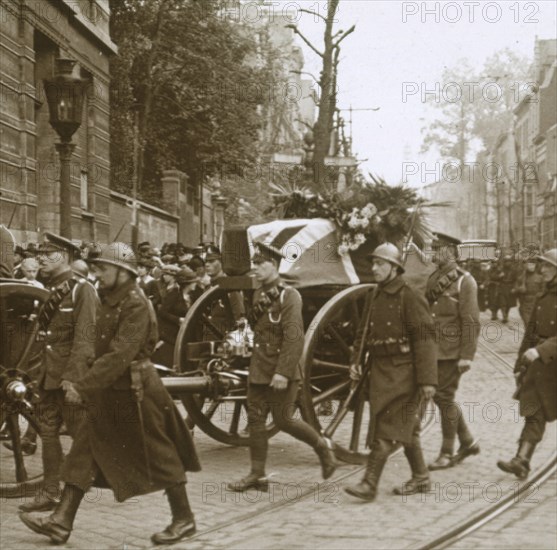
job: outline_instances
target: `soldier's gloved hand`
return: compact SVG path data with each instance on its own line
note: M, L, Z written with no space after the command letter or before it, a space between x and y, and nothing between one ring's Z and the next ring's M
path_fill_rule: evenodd
M360 380L362 373L360 364L352 364L351 363L349 372L350 378L353 382L357 382Z
M289 379L286 377L278 373L275 373L271 381L270 386L274 389L278 391L281 391L286 389L288 384Z
M526 350L523 355L523 360L527 363L531 363L536 360L540 357L538 350L535 348L531 348L527 350Z
M462 374L470 370L471 366L471 362L470 360L460 359L458 362L457 366L460 373Z
M422 385L424 386L420 386L420 393L423 399L426 400L432 399L435 394L436 390L434 386L426 385Z

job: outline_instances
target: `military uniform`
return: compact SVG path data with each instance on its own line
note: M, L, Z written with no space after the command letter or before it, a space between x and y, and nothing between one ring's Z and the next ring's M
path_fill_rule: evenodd
M477 294L477 284L472 276L458 267L455 262L450 261L431 275L426 286L426 296L430 304L435 326L435 337L438 348L438 371L439 383L433 399L440 411L443 440L440 458L429 467L435 469L452 466L454 443L457 433L461 446L460 457L464 449L469 449L475 445L470 454L476 454L479 450L466 424L459 406L455 401L455 396L461 375L459 361L463 360L472 361L475 355L480 328Z
M415 444L419 446L415 431L420 421L418 387L422 385L437 385L436 355L432 329L432 320L425 300L411 289L400 275L386 285L373 290L368 294L364 311L371 307L371 318L366 347L369 352L368 360L371 364L369 383L369 396L372 416L368 439L370 445L376 438L400 442L407 446ZM363 327L359 327L354 344L354 350L359 349Z
M103 296L103 302L97 316L95 353L86 370L67 391L67 399L77 401L82 400L87 413L87 421L76 435L62 470L62 477L65 483L61 501L50 517L36 517L30 514L21 514L20 518L31 530L49 537L53 543L64 543L69 538L77 511L85 492L93 485L111 487L117 501L162 489L166 490L172 513L172 523L163 531L152 536L154 544L174 543L195 532L195 524L185 489L185 471L198 471L200 466L191 435L172 399L164 387L150 360L155 345L158 339L155 313L150 302L136 283L135 255L125 243L114 243L108 246L101 246L101 253L91 263L116 266L115 278ZM115 271L110 269L100 272L100 280L106 273L109 281ZM124 280L122 270L132 274Z
M501 309L504 323L508 322L508 317L510 309L516 306L516 299L512 291L516 284L516 270L512 260L505 260L493 265L490 271L489 295L490 307L492 314L492 320L497 320L497 314L499 309Z
M184 480L184 471L198 471L200 467L191 436L174 404L149 360L157 340L156 318L148 300L133 280L106 295L99 313L96 330L95 359L75 385L76 390L84 397L89 419L85 429L76 438L63 468L63 480L86 490L96 481L106 482L114 491L116 500L122 501L134 496L168 488ZM137 405L131 389L130 366L131 361L143 362L141 374L144 389L144 399L141 405L145 424L143 433L138 417ZM144 456L142 439L145 438L149 457ZM152 468L151 481L147 471L147 460Z
M77 278L69 266L66 270L52 278L47 285L50 294L39 312L37 321L39 326L38 339L45 343L37 382L39 398L36 410L42 441L42 456L45 492L51 498L58 495L63 452L60 440L60 428L64 422L71 437L76 436L84 419L84 411L81 406L65 403L65 395L62 385L66 382L74 382L83 375L87 367L87 362L94 356L94 332L98 299L96 291L90 283L82 279ZM47 234L47 242L41 246L42 253L53 252L64 250L77 251L77 247L67 240L52 234ZM25 504L20 507L24 511L47 509L52 508L52 503L45 502L45 496L39 493L34 503Z
M251 474L246 478L228 485L231 490L243 491L251 487L266 489L268 482L264 479L268 445L266 429L267 416L271 411L276 427L313 447L321 462L325 479L331 476L335 468L333 455L327 443L313 427L301 420L294 418L297 396L301 377L299 364L304 344L304 329L302 315L302 298L296 289L283 285L277 275L276 279L268 282L254 292L252 313L249 320L254 333L254 348L250 363L247 395L248 425L250 444ZM277 261L276 256L260 246L260 251L254 258L254 262ZM286 388L280 391L270 385L276 374L281 375L288 380Z
M542 440L546 424L557 419L557 277L554 270L552 280L545 278L550 269L557 270L557 249L552 249L537 258L548 266L542 264L542 275L546 283L546 287L535 303L531 317L527 325L525 334L518 353L518 358L514 368L518 387L514 397L519 400L521 416L525 417L525 423L520 437L517 455L509 461L498 461L497 466L506 472L513 473L520 479L526 478L530 469L530 460L538 443Z
M401 253L392 243L386 243L376 248L370 258L386 261L397 267L397 273L390 279L383 281L367 295L364 310L364 320L358 328L354 343L354 351L357 355L363 343L365 363L369 376L370 423L368 433L368 444L371 450L363 480L359 484L345 488L350 495L370 501L375 499L379 479L386 461L398 444L402 444L412 472L412 479L394 490L396 494L409 494L426 491L430 488L429 474L423 458L420 439L420 422L424 404L421 397L421 387L433 387L437 385L437 369L435 344L433 340L432 321L426 300L411 288L401 275L403 270ZM352 357L352 364L356 365L358 357Z
M515 288L515 293L518 297L519 305L519 313L525 325L527 325L534 308L537 296L543 291L544 286L543 279L540 273L536 271L532 272L529 272L525 270L517 281L517 285Z
M541 356L527 368L518 394L520 405L520 414L526 418L526 423L521 439L537 444L542 438L545 428L545 423L557 420L557 283L554 279L545 289L534 304L532 315L518 353L519 359L527 349L535 347ZM518 360L515 366L515 372L519 371L522 363Z

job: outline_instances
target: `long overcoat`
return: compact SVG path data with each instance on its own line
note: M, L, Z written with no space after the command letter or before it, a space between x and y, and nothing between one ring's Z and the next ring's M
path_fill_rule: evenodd
M536 301L525 335L520 347L515 372L519 370L521 356L527 349L535 347L540 355L538 359L528 366L519 394L520 412L522 416L531 416L542 407L547 422L557 419L557 283L555 279L546 288Z
M370 290L367 296L364 312L371 308L369 328L365 345L367 352L367 362L370 367L369 392L371 415L368 444L375 439L383 439L392 440L407 444L411 443L413 430L419 419L419 387L423 385L437 386L437 356L432 319L425 298L411 289L401 276L397 276L394 280ZM360 323L354 344L354 350L358 350L363 336L364 323Z
M149 359L158 338L155 313L150 302L134 281L130 281L105 295L97 318L95 359L84 376L73 385L84 400L87 413L85 428L76 436L63 468L62 477L65 482L74 484L86 490L93 484L112 488L119 502L134 496L168 488L186 479L184 471L197 471L201 468L190 433L172 399L164 387L153 366L148 362L142 373L144 392L141 408L143 420L143 432L137 403L131 388L130 365L132 361ZM147 466L147 459L150 466L151 481Z

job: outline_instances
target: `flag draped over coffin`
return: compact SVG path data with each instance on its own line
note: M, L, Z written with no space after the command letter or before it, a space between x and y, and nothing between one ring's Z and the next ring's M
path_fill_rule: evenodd
M370 266L367 256L379 243L366 242L357 250L342 256L337 253L339 238L335 224L328 219L315 218L311 219L298 219L276 220L268 223L250 226L247 230L250 249L252 256L254 243L262 243L281 251L283 258L279 266L279 273L285 282L297 288L326 285L339 285L346 286L372 282ZM424 291L427 279L435 268L415 245L410 245L406 265L406 278L417 287Z

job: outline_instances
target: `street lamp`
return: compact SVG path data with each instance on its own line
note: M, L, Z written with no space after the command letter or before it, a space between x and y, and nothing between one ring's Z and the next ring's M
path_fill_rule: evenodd
M83 94L85 87L85 81L72 75L75 60L63 58L57 58L56 63L56 72L53 79L45 79L44 84L50 115L50 123L59 136L61 142L55 144L61 162L60 183L60 232L62 236L71 239L71 201L70 160L76 144L70 143L73 135L81 125L83 105Z

